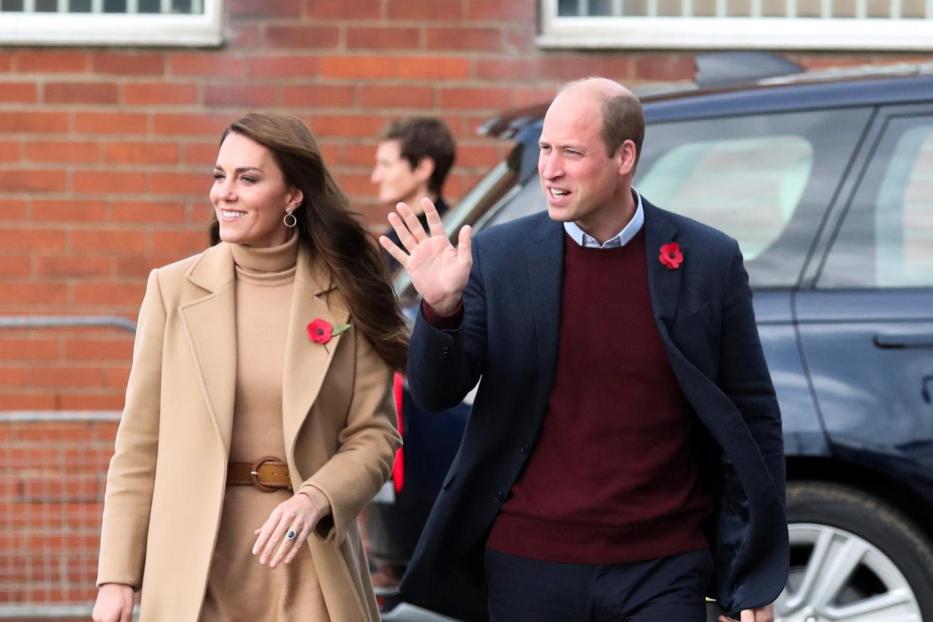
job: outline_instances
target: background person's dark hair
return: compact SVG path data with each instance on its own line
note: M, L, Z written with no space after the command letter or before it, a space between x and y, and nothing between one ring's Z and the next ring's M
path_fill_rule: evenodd
M408 329L391 285L385 263L370 235L350 209L349 202L327 170L313 135L299 119L287 115L253 112L226 127L220 143L232 132L245 136L269 149L283 173L287 184L297 188L303 193L303 202L293 213L297 219L298 242L308 249L313 259L321 262L346 301L354 328L368 337L377 353L394 369L404 370L407 353ZM215 222L210 233L213 244L220 238Z
M413 170L426 157L430 157L434 163L434 170L428 182L428 190L441 197L444 182L455 161L456 144L450 129L443 120L431 117L414 117L394 121L383 135L382 140L395 140L399 142L401 157L406 158Z
M602 102L601 107L603 118L601 135L609 156L615 154L625 140L632 140L636 148L636 165L640 157L645 133L645 117L641 103L636 96L629 94L606 97Z

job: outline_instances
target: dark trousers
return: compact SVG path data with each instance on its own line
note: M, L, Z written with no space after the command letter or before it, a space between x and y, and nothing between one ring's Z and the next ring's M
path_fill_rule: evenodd
M487 548L485 554L490 622L707 622L705 590L712 576L713 566L711 555L707 549L652 560L613 565L570 564L541 561L514 556Z

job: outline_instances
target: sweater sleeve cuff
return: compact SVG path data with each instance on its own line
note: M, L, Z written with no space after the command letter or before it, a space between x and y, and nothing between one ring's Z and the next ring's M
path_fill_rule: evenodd
M456 330L460 325L463 318L463 303L461 301L453 315L443 316L438 313L422 299L421 306L422 314L427 322L433 327L440 330Z

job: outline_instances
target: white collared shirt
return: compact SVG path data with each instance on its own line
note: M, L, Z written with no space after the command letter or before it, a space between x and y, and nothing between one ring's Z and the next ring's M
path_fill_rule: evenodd
M596 239L585 232L574 222L565 222L563 225L566 233L579 245L586 248L600 248L604 249L622 247L632 240L642 228L644 223L644 214L641 195L633 189L632 192L636 200L636 209L634 215L621 231L601 245Z

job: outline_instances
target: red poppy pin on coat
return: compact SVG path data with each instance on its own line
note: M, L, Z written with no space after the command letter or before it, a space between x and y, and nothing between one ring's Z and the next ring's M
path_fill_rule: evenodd
M670 270L678 269L683 261L683 255L681 250L679 244L674 242L661 245L659 259L660 263Z
M324 345L326 351L327 349L326 344L335 336L339 335L350 328L350 324L341 324L333 325L329 322L321 318L316 318L307 325L307 333L309 338L312 342Z

